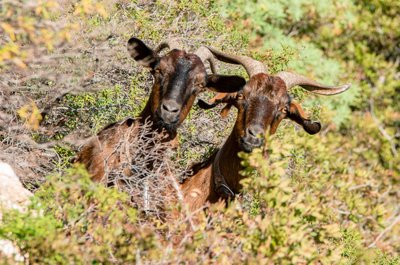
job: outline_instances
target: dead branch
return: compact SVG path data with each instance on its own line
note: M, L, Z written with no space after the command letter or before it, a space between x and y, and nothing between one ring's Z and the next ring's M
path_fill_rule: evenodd
M384 229L376 238L368 247L369 248L375 247L378 241L388 232L398 223L400 222L400 213L393 221L393 222L389 224L389 226Z

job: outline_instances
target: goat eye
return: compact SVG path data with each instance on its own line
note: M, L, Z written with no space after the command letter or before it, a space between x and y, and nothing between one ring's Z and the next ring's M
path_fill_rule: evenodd
M244 95L242 94L237 94L237 99L241 100L244 99Z
M280 111L284 114L288 113L287 112L287 108L285 107L286 108L282 108Z

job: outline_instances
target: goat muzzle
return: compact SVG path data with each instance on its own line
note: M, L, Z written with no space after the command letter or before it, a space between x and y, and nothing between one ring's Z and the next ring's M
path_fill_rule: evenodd
M169 124L170 125L176 124L179 122L179 118L181 107L175 100L163 100L161 105L160 108L160 117L165 124Z
M261 148L264 143L264 131L262 127L258 125L250 125L245 131L245 135L241 137L240 136L239 143L243 151L247 152L251 152L255 148Z

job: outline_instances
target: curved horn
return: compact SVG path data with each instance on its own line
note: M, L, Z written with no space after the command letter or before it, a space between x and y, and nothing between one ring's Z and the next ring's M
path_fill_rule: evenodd
M207 47L203 46L197 49L197 51L193 54L195 54L201 59L203 63L206 61L208 61L210 65L211 70L213 74L216 74L215 59L214 55L213 55Z
M167 41L161 42L155 49L154 51L157 53L161 52L162 50L166 48L170 48L171 50L175 49L182 50L182 45L176 40L178 39L170 39Z
M267 73L267 68L262 63L247 56L244 56L227 54L210 47L207 47L215 57L219 60L227 63L236 64L241 64L246 70L247 74L251 77L259 73Z
M301 75L289 72L283 71L275 75L282 79L285 83L288 90L293 87L297 85L301 86L307 90L317 94L326 95L333 95L341 93L349 89L352 84L347 84L339 86L329 86L317 83L317 82L306 77Z

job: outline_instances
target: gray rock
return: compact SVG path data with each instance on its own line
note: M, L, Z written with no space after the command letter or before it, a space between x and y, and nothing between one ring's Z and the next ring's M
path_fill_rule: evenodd
M22 183L9 164L0 161L0 221L1 223L3 209L17 209L23 211L29 202L29 197L32 196L32 193L23 187ZM16 248L12 242L8 240L0 239L0 257L3 256L10 258L12 258L16 261L23 261L23 258L20 254L18 248Z
M31 192L24 188L18 177L13 170L10 165L0 161L0 204L2 207L18 209L23 209L29 201L29 197L33 195Z

